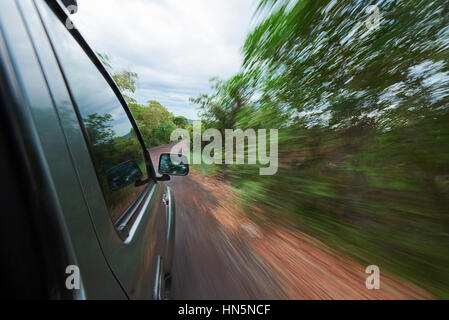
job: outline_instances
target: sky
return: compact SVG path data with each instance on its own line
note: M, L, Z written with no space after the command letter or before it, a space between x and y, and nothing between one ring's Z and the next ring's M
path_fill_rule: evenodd
M115 71L128 70L138 73L139 77L137 90L133 97L141 104L149 100L157 100L176 116L183 116L193 120L199 119L196 106L189 102L189 97L196 97L209 91L209 79L217 76L224 79L231 76L240 70L242 59L241 50L247 35L251 30L253 13L256 5L255 0L82 0L78 0L78 12L72 17L75 24L94 51L108 54L111 58Z

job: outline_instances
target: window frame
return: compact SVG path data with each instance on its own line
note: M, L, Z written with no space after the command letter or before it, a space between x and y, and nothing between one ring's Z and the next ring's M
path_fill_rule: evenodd
M126 209L122 212L118 218L113 219L109 211L104 194L102 194L111 221L121 240L126 241L129 235L129 231L136 221L136 213L148 197L157 181L157 177L154 168L148 149L146 147L140 131L134 118L126 102L112 77L103 65L97 56L84 39L77 29L69 29L65 28L67 32L67 36L72 36L90 60L93 65L105 80L107 85L111 88L128 118L139 142L144 159L147 171L146 182L147 184ZM89 151L89 157L94 167L96 166L89 141L87 132L76 100L73 94L57 52L54 42L47 29L46 24L39 9L37 10L50 43L53 48L57 64L58 64L71 100L74 109L87 147ZM57 1L45 0L46 4L59 21L63 23L69 18ZM96 169L96 180L101 184Z
M146 149L144 141L136 122L130 110L128 105L112 77L106 69L96 54L90 47L76 28L70 29L66 28L68 33L71 34L74 39L89 58L93 64L106 81L114 93L128 117L135 132L143 152L148 172L148 178L151 180L156 180L156 174L148 150ZM65 23L66 19L70 19L56 1L48 0L44 0L61 23ZM78 107L71 93L70 86L66 83L74 104L76 111L79 112ZM83 123L81 123L86 139L86 133ZM53 41L49 38L52 45L54 47ZM62 67L58 58L58 64ZM66 79L64 72L63 73Z

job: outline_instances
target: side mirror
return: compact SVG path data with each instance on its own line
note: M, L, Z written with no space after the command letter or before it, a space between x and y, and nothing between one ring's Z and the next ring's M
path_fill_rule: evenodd
M187 176L189 172L189 166L187 157L182 155L174 154L163 153L165 154L161 154L159 162L159 172L161 175L178 176Z
M121 189L136 182L141 180L144 177L141 170L135 161L131 160L114 167L110 169L106 172L108 185L111 190L116 191Z

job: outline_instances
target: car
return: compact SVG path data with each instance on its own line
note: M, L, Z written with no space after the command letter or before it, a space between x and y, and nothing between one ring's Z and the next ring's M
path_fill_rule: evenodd
M2 296L9 298L50 299L165 299L169 296L175 232L175 205L174 192L164 183L172 176L186 176L189 172L188 160L182 155L161 154L159 175L126 102L115 83L97 56L70 21L70 6L76 5L76 1L6 0L0 2L0 104L2 116L0 120L0 165L2 216L0 243Z

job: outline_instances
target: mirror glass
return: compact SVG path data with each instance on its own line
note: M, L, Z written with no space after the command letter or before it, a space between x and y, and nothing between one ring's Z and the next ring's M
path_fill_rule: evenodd
M174 154L169 154L161 154L159 164L159 173L163 175L181 176L185 176L189 173L189 169L188 160L186 156Z
M143 175L141 170L135 161L130 160L121 164L110 169L106 172L108 184L110 189L114 191L121 189L136 182L137 181L142 179Z

